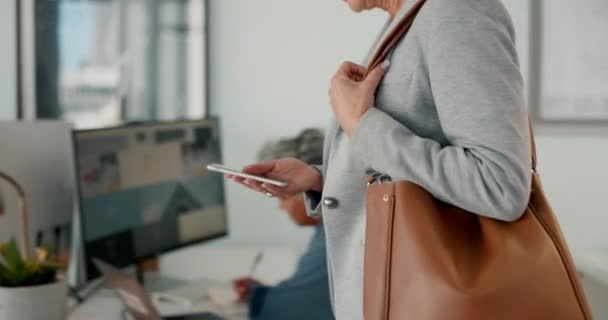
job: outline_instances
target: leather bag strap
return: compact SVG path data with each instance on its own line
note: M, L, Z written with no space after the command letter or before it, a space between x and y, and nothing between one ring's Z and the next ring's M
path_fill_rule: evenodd
M532 158L532 171L537 174L537 154L536 145L533 126L530 116L528 116L529 129L530 133L531 154Z
M406 15L394 26L389 35L385 37L381 44L376 50L371 58L367 68L367 73L368 73L384 61L388 56L392 50L411 28L417 15L427 0L418 0ZM537 172L537 154L533 126L530 116L528 116L529 128L530 134L531 158L532 171Z
M425 4L426 0L419 0L410 10L392 29L389 35L386 36L371 58L367 68L368 72L372 70L386 59L392 50L410 29L417 15L424 4Z

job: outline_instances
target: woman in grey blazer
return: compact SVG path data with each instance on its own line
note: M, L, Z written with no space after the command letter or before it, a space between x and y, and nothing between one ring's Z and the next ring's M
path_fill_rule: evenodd
M337 319L362 319L362 296L365 226L366 172L370 169L389 175L393 181L409 180L425 188L440 200L484 216L506 221L517 220L524 211L530 191L531 170L529 136L524 88L514 44L514 29L508 13L500 0L428 0L420 12L408 35L399 43L385 62L364 80L365 67L349 62L343 63L332 80L329 92L334 120L327 133L322 166L312 167L291 158L247 166L244 171L287 181L290 186L281 188L231 177L238 182L270 196L285 196L305 191L310 214L323 214L326 230L329 270L334 310ZM384 27L377 45L414 4L414 0L347 0L354 11L378 8L387 11L391 17Z

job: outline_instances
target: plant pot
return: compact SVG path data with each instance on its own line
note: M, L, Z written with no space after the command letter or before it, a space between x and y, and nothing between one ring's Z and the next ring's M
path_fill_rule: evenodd
M63 320L67 319L67 287L64 281L58 281L51 284L28 287L8 288L0 287L0 320Z

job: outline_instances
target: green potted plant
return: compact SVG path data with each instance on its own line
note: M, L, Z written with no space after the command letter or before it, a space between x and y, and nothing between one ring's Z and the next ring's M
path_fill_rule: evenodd
M67 316L67 287L60 274L62 265L49 259L49 250L42 248L36 248L34 256L30 257L28 240L26 203L24 189L13 179L0 171L0 178L9 182L17 191L20 213L20 242L13 240L6 244L0 243L0 319L21 320L65 320Z

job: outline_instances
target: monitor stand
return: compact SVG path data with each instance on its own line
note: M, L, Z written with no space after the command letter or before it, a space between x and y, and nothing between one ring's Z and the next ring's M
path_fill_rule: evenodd
M137 279L144 287L149 292L160 292L180 287L186 285L186 281L176 279L160 275L160 265L159 256L154 257L139 261L136 265L136 275Z
M159 270L160 265L158 256L156 256L151 258L139 261L131 270L136 274L134 275L147 292L162 292L187 286L189 282L160 275ZM105 283L102 277L78 287L74 286L69 286L69 295L73 300L74 305L82 304L101 289Z
M158 255L154 257L143 260L140 260L136 265L136 275L137 279L141 284L145 284L147 279L146 278L146 274L151 273L158 273L160 264Z
M218 303L232 312L239 315L246 315L245 305L233 304L239 298L233 291L231 285L219 280L205 279L201 279L194 281L184 281L160 275L160 265L158 256L140 261L130 270L135 272L134 275L150 295L154 303L163 302L168 303L177 307L181 307L190 308L200 303L204 300L204 296L212 291L216 298ZM104 283L101 278L78 290L74 290L78 301L74 305L80 304L95 294L101 287Z

